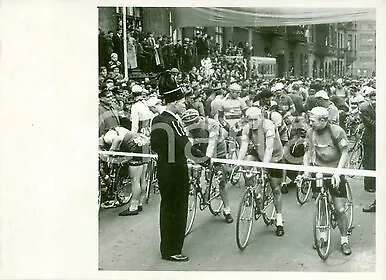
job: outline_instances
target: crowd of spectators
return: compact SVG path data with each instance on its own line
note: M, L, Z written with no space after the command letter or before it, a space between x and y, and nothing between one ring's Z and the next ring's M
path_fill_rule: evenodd
M213 37L199 31L191 38L186 37L178 40L175 44L170 36L162 35L155 37L153 32L143 33L136 30L127 32L127 62L129 71L137 68L146 73L156 73L165 70L175 68L182 72L188 72L194 67L200 67L202 59L210 57L212 59L221 55L234 56L243 56L247 59L251 57L253 48L246 43L240 42L235 46L231 40L223 49L220 44L215 42ZM99 29L99 67L110 67L111 56L114 52L118 57L120 64L119 68L122 70L124 54L124 47L122 29L118 28L115 33L112 31L105 32Z
M155 39L151 32L144 36L137 32L127 32L128 48L135 52L127 55L129 68L133 69L137 66L146 73L154 73L168 69L172 72L175 80L185 93L187 109L194 108L203 116L214 117L221 99L228 95L230 85L237 83L241 88L239 96L250 106L263 98L269 90L271 99L284 99L289 104L293 104L292 116L299 116L312 109L319 100L323 99L326 107L332 106L339 124L344 128L345 116L350 112L350 117L358 112L359 104L364 101L364 97L371 89L375 89L375 78L367 78L355 79L346 77L342 79L299 77L290 76L282 78L263 79L252 75L247 75L247 66L244 59L251 55L252 46L240 43L235 45L228 41L227 47L222 50L213 43L213 38L201 33L197 33L195 38L185 38L174 44L169 36L159 36ZM135 101L138 93L133 94L132 89L136 84L142 88L141 96L144 102L151 97L158 98L157 75L149 75L141 80L131 78L130 71L127 79L123 75L123 53L122 30L118 29L115 34L110 31L105 34L100 30L99 39L100 70L99 79L99 96L102 104L107 104L116 111L122 125L130 130L131 122L130 116L132 105ZM326 92L321 96L314 96L320 90ZM288 114L280 112L285 120ZM241 60L233 56L242 56ZM279 91L283 93L278 96Z

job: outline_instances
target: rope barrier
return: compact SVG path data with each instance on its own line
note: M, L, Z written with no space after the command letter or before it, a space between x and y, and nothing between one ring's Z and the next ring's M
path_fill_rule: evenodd
M308 172L336 173L343 175L353 176L370 177L376 177L376 171L370 170L363 170L340 168L321 167L313 166L295 165L291 164L277 163L266 163L254 161L238 160L229 159L211 158L212 162L217 163L229 164L241 166L259 167L262 168L281 169L286 170ZM152 154L132 153L121 152L103 151L99 151L99 154L108 155L122 156L137 157L142 157L157 158L157 155Z

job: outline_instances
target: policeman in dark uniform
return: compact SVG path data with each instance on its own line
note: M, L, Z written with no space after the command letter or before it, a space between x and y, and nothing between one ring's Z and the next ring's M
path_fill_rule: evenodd
M369 94L370 100L363 103L359 106L360 114L361 119L364 127L363 142L364 152L363 165L364 169L369 170L375 170L376 160L376 108L376 93L374 88ZM376 190L376 177L364 177L364 187L367 192L374 193ZM363 208L363 212L376 212L376 201L374 198L374 202L368 206Z
M182 124L177 114L182 114L185 110L185 100L183 92L176 84L169 71L161 74L158 85L161 94L165 102L166 106L165 110L159 115L152 120L150 144L152 149L158 154L157 175L161 197L160 214L160 228L161 240L160 249L162 258L166 260L180 262L190 260L187 256L181 254L184 240L187 217L189 184L187 161L187 156L191 155L196 158L197 162L207 166L210 162L210 158L206 157L200 150L193 148L184 132Z

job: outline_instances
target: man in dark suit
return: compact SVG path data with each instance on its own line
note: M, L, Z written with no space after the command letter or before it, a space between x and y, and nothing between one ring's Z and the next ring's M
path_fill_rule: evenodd
M160 248L162 259L172 261L180 262L190 260L187 256L181 254L184 240L187 217L189 186L187 159L189 155L185 154L185 148L189 146L192 155L198 159L196 161L206 165L210 163L210 158L206 157L199 149L193 148L184 132L183 127L178 114L182 114L185 110L185 99L182 90L178 88L169 71L161 74L158 85L165 102L166 106L165 110L153 119L152 124L151 139L150 137L151 148L158 154L157 175L161 197L160 214L160 231L161 239Z
M122 29L117 29L117 30L116 34L114 34L112 39L114 44L114 52L118 54L118 59L121 63L123 66L124 54L124 50L123 52L124 47L123 46Z

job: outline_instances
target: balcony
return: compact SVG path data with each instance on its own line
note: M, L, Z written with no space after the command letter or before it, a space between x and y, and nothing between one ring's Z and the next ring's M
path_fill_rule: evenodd
M357 51L355 50L347 50L346 53L346 59L347 65L349 65L353 63L357 58Z
M305 32L303 28L296 26L289 26L291 27L287 27L287 36L289 41L292 42L306 42L307 40L305 36Z
M265 35L281 36L285 34L285 27L283 26L273 26L271 27L259 27L257 30L264 35Z
M323 44L316 44L315 47L315 53L324 56L338 56L338 50L334 47L332 45L326 46Z

